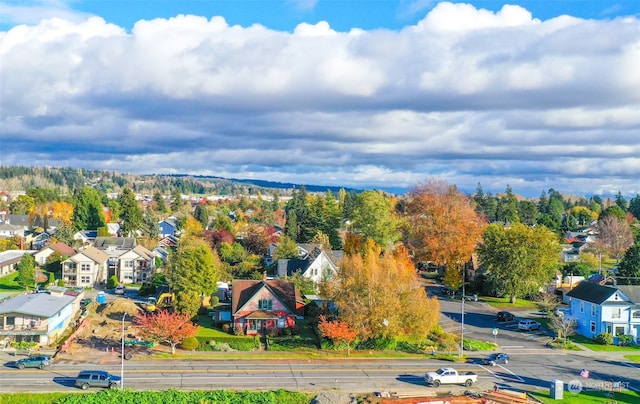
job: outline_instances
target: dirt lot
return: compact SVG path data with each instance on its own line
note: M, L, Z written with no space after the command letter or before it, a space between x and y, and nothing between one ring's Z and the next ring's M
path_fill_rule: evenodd
M124 322L125 337L129 340L136 338L136 331L131 322L132 318L141 310L134 302L124 298L99 306L96 310L95 306L89 308L89 313L83 326L77 332L76 337L69 345L67 351L58 354L59 360L80 361L86 361L102 363L107 363L113 361L119 362L122 340L123 315L127 313ZM157 345L152 348L137 347L126 347L125 352L131 352L136 356L143 355L147 356L159 352L170 352L169 347Z

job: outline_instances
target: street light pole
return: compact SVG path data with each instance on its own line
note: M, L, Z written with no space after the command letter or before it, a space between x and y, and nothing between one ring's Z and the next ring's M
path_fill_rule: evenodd
M460 352L459 357L462 358L463 354L464 344L463 346L464 332L464 313L465 291L465 269L463 265L463 271L462 278L463 276L462 289L461 310L461 331L460 348Z
M124 386L124 358L125 354L124 350L125 344L124 346L125 338L125 334L124 323L126 315L126 311L123 315L122 320L122 335L121 356L121 387L123 390Z

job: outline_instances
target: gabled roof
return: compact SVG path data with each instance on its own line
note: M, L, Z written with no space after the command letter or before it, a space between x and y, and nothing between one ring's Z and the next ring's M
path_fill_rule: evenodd
M0 303L0 314L17 313L39 317L50 318L72 302L74 301L75 297L66 295L58 296L45 293L37 293L33 294L25 294L17 296Z
M297 314L297 302L302 301L302 299L299 291L291 281L277 280L233 280L232 285L232 313L236 313L241 308L260 290L264 287L268 288L271 292L285 304L292 313Z
M135 238L131 237L97 237L94 243L94 247L99 249L104 250L111 248L120 249L124 249L129 250L134 248L137 244Z
M615 287L616 289L620 291L629 299L634 303L639 304L640 304L640 285L619 285Z
M610 286L603 285L586 281L584 281L579 283L576 287L569 292L567 296L592 303L600 305L613 295L618 290Z
M138 245L132 249L135 252L141 257L145 259L149 260L154 258L154 254L142 245Z
M102 263L106 262L109 258L109 256L105 253L93 247L89 247L79 251L76 255L80 254L84 255L92 260L97 263Z
M74 255L76 252L73 248L66 244L62 242L59 242L49 246L47 247L50 248L56 252L63 255L68 256Z
M0 262L3 266L8 265L19 262L24 254L29 254L33 255L36 251L32 250L8 250L6 251L0 252Z

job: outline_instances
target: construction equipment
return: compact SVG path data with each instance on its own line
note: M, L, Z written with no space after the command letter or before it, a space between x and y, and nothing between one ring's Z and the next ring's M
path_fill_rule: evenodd
M141 304L143 309L148 312L153 312L159 309L166 310L172 310L175 299L175 295L170 289L169 285L162 285L157 287L157 291L156 296L149 297L146 302Z

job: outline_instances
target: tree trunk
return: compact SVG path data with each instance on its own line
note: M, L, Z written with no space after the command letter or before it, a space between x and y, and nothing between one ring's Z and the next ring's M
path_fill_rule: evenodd
M513 293L510 297L510 302L511 304L515 304L516 302L516 295L514 294Z
M170 343L171 347L171 351L172 355L174 355L176 351L176 347L177 343L173 342Z

